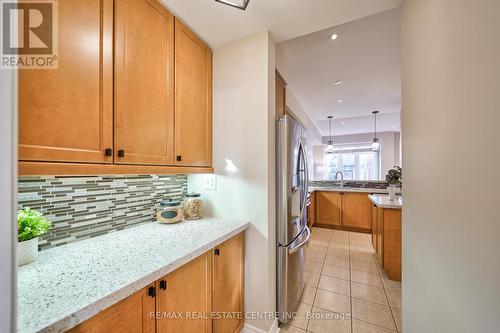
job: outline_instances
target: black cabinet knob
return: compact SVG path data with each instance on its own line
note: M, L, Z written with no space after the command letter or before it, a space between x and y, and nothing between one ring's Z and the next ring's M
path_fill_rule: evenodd
M118 157L122 158L125 157L125 152L122 148L121 150L118 150Z
M150 288L149 286L148 292L148 296L153 297L153 299L156 295L156 288L152 286Z
M160 283L160 289L165 290L167 289L167 281L163 280L161 280Z
M110 148L106 148L105 151L105 156L109 157L112 156L113 152L114 151Z
M216 248L215 250L214 248L214 255L219 256L220 254L220 249Z
M182 159L181 155L177 155L176 158L177 161L181 161Z

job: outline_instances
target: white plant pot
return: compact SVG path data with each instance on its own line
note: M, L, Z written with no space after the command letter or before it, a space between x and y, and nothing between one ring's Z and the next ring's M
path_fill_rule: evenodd
M396 185L390 184L388 189L389 199L390 201L394 201L396 198Z
M18 265L20 266L31 263L37 259L38 255L38 237L25 241L19 242L18 241L17 248Z

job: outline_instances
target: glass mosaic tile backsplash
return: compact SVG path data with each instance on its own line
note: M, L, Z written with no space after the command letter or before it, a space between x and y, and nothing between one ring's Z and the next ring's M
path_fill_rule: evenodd
M187 191L187 175L178 175L89 176L75 177L20 177L18 184L18 192L19 208L30 207L40 211L52 222L52 226L47 234L40 237L38 246L41 250L120 230L155 220L155 212L159 205L160 200L167 198L182 199Z

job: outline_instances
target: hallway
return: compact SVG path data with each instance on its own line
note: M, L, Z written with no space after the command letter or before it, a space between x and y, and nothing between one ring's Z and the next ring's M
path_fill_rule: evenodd
M301 333L305 332L322 333L379 333L402 332L401 289L401 283L388 280L384 273L380 270L375 260L369 234L356 233L318 228L312 228L312 239L306 250L305 278L306 284L302 302L299 307L296 318L286 327L282 327L281 332Z

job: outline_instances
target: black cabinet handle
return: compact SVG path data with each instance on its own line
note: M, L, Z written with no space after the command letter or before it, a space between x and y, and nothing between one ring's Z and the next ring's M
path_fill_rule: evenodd
M156 288L152 286L153 287L149 287L148 292L148 296L153 297L153 299L156 295Z
M160 283L160 289L165 290L167 289L167 281L163 280L161 280Z
M114 151L110 148L106 148L105 151L105 156L109 157L112 156L113 152Z
M220 249L216 248L215 250L214 248L214 255L219 256L220 254Z
M125 157L125 152L122 148L121 150L118 150L118 157L122 158Z
M177 161L181 161L182 159L181 155L177 155L176 158Z

